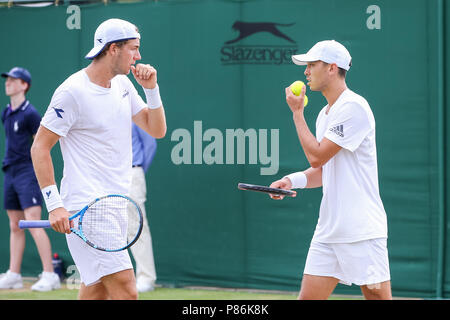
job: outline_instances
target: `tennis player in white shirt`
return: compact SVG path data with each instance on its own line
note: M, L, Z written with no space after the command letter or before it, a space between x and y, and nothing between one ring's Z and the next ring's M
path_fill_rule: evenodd
M137 299L138 295L133 267L127 250L113 253L104 252L91 248L71 232L68 217L97 197L109 194L128 194L131 181L132 155L132 121L155 138L165 137L166 129L165 113L161 101L155 68L146 64L135 64L140 58L140 35L135 25L121 19L109 19L99 25L94 35L94 46L85 58L92 60L88 67L73 74L56 89L46 113L43 118L31 150L34 168L45 200L52 228L57 231L66 234L69 249L80 274L82 284L79 293L79 299ZM64 162L64 168L60 195L56 186L50 150L59 141ZM127 76L131 71L136 80L142 87L146 97L145 103Z
M379 194L375 132L375 120L367 100L347 88L345 76L351 65L351 57L347 49L335 40L325 40L317 43L305 54L291 56L296 65L306 65L305 75L311 91L321 91L328 103L319 113L316 123L316 138L311 132L305 120L303 103L306 90L304 85L300 96L295 96L289 87L285 89L287 103L292 111L297 133L303 150L311 167L303 171L294 173L272 183L271 187L287 189L323 187L323 194L318 221L306 260L299 299L328 299L338 283L359 285L366 299L392 299L387 244L387 217ZM276 200L283 197L271 196Z

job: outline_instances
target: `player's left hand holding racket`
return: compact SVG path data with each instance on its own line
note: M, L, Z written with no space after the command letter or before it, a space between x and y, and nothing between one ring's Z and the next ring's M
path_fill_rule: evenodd
M21 229L26 228L48 228L52 227L59 232L67 233L68 222L71 231L93 248L104 251L113 252L123 250L128 248L136 242L141 233L143 225L143 216L140 208L133 200L128 197L120 195L108 195L96 199L75 214L67 218L67 211L62 208L55 209L52 213L52 223L48 220L19 220L19 226Z

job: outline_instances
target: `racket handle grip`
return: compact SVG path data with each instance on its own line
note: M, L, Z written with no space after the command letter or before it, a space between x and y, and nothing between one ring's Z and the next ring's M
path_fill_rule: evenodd
M19 227L20 229L31 228L51 228L51 225L49 220L20 220L19 223Z

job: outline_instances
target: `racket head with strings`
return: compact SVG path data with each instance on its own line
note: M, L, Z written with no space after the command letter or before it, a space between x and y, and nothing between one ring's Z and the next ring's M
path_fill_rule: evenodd
M114 252L124 250L132 246L138 239L142 231L143 225L143 216L140 208L135 201L126 196L113 194L105 196L96 199L70 218L74 222L74 226L70 230L82 239L90 246L101 251Z
M291 190L287 190L278 188L272 188L264 186L245 183L238 183L238 189L243 190L261 192L279 196L285 196L294 197L296 196L296 192Z

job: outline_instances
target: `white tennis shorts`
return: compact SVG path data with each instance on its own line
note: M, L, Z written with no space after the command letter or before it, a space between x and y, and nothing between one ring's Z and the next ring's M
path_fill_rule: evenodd
M67 245L78 270L82 283L87 286L98 283L102 277L121 271L134 268L127 250L123 250L118 252L106 252L93 248L88 245L74 233L66 234Z
M388 257L387 242L387 238L379 238L350 243L321 243L312 241L310 246L305 265L304 274L319 276L333 277L339 279L340 283L347 285L357 284L358 286L378 284L390 280L389 262Z

